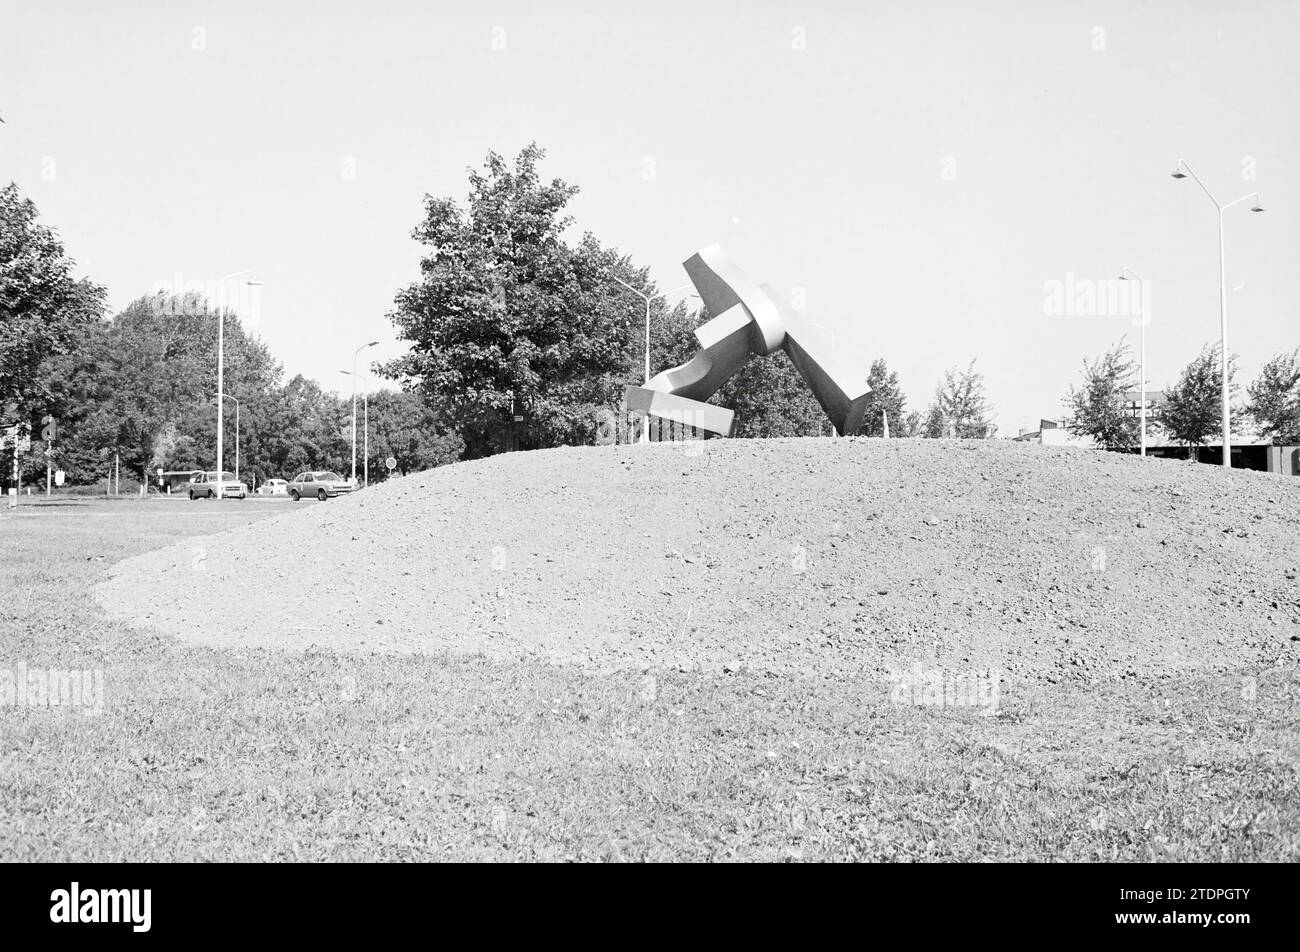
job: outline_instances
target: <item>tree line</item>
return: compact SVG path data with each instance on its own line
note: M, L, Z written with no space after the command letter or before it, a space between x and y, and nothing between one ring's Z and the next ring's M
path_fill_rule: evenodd
M113 316L106 315L105 288L85 279L73 279L74 263L53 231L40 222L35 205L12 184L0 189L0 422L25 424L32 434L31 451L19 455L21 479L28 485L45 479L47 459L73 484L93 484L118 467L129 483L154 483L155 470L214 469L217 416L217 386L214 370L219 322L224 323L225 468L235 469L237 432L241 478L248 482L290 477L307 468L350 473L352 401L300 375L288 379L264 343L246 331L236 314L218 311L197 295L140 297ZM371 480L386 477L385 458L393 457L401 474L457 460L463 445L453 425L418 394L382 389L369 397L369 456ZM2 477L7 484L11 471L6 458Z
M401 473L508 450L595 443L602 425L621 405L623 389L643 380L643 303L618 282L655 294L647 270L588 232L568 241L573 219L564 211L579 189L560 179L544 180L538 170L544 152L533 143L511 160L490 151L481 169L469 169L466 200L425 196L422 218L411 236L425 248L417 280L398 290L388 316L408 350L374 369L398 387L371 396L371 478L384 476L383 460L393 455ZM142 297L108 318L103 287L73 276L74 262L12 183L0 191L0 404L4 420L28 419L38 435L45 415L56 417L55 460L74 482L95 481L117 460L131 473L214 466L216 395L211 369L219 319L225 321L228 401L224 416L231 467L237 417L242 477L290 476L305 467L351 471L351 401L299 375L285 381L282 367L233 313L219 313L197 297ZM972 363L946 371L924 410L909 409L897 373L878 357L865 373L872 392L859 435L975 439L996 435L983 377ZM736 437L828 436L829 423L788 358L782 352L752 358L711 400L734 409ZM1137 387L1136 368L1125 340L1084 365L1082 386L1071 387L1064 401L1068 429L1106 446L1134 446L1137 423L1123 396ZM1218 351L1207 346L1167 389L1157 437L1199 446L1220 435ZM1300 441L1300 350L1276 355L1247 390L1249 399L1234 412L1265 438L1281 443ZM654 300L651 310L652 370L683 364L697 352L693 331L709 317L706 309ZM26 480L43 472L46 443L38 438L24 463Z
M1090 439L1107 448L1131 448L1139 443L1139 419L1130 409L1133 396L1140 393L1139 368L1126 337L1097 357L1084 360L1081 385L1071 386L1064 400L1067 429L1074 435ZM1246 389L1246 401L1240 401L1236 355L1229 353L1228 364L1231 434L1252 434L1275 445L1300 445L1300 348L1275 354ZM1148 419L1148 443L1170 442L1195 448L1222 439L1222 385L1221 350L1218 344L1207 344L1184 368L1175 382L1166 386L1157 419Z
M625 386L643 381L643 304L613 279L656 293L647 270L590 234L565 240L573 221L564 211L579 189L559 179L544 181L537 168L545 153L534 143L510 161L491 151L481 169L469 169L467 199L425 196L422 220L411 234L425 249L417 281L397 291L389 316L408 352L373 369L397 386L370 396L370 478L385 476L384 460L392 455L402 473L509 450L596 443L599 427L620 407ZM350 472L352 401L300 375L289 378L261 340L247 332L236 313L215 309L197 294L143 296L109 316L104 287L73 275L75 263L15 184L0 191L0 415L32 426L32 451L21 458L24 483L43 478L48 458L74 483L95 483L115 467L146 483L154 471L214 468L217 388L213 366L219 322L225 323L225 468L234 470L238 432L240 476L248 481L291 476L306 468ZM925 412L909 411L897 374L878 358L866 373L872 391L861 435L984 438L995 433L981 375L971 366L947 372ZM735 436L754 437L830 435L830 424L788 358L781 352L751 361L712 398L736 412ZM652 308L652 365L655 370L689 361L698 348L692 332L709 316L706 309L656 301Z

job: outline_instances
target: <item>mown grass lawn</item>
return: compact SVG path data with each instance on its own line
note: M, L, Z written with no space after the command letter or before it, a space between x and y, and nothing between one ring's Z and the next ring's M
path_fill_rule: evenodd
M1004 686L998 715L891 704L888 682L666 672L593 672L538 663L495 663L480 658L206 650L110 621L97 609L90 590L114 560L284 510L275 502L191 504L174 500L91 500L0 514L0 668L102 669L105 711L90 717L64 708L0 705L0 856L7 860L842 860L1300 860L1300 784L1297 769L1300 675L1291 667L1145 684ZM193 566L158 566L182 584L202 584Z

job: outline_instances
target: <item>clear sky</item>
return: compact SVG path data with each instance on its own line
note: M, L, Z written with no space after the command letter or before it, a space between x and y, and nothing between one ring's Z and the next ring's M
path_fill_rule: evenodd
M345 391L353 347L376 338L381 359L402 350L386 317L395 289L415 278L420 248L410 237L425 193L465 196L465 170L492 149L510 155L534 138L549 151L544 172L580 185L575 225L630 254L665 289L687 281L679 263L716 241L753 277L784 291L800 288L808 317L834 330L841 349L897 368L913 408L922 410L944 368L978 359L1004 434L1056 414L1082 359L1135 329L1127 316L1046 313L1050 283L1110 281L1125 264L1150 282L1149 379L1159 389L1219 330L1216 209L1192 181L1169 177L1181 155L1224 202L1259 188L1267 214L1236 207L1226 213L1231 344L1248 380L1272 353L1300 345L1300 311L1289 291L1299 264L1300 2L806 2L455 2L119 2L0 0L0 179L17 181L116 309L165 282L209 282L250 267L262 282L255 329L287 368Z

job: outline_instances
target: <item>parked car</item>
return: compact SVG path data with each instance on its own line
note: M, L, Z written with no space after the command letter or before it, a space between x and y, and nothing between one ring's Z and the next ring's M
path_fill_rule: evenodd
M277 478L272 478L264 481L256 490L256 494L260 495L279 496L288 495L288 481Z
M200 473L189 483L188 494L191 500L202 498L232 497L240 499L246 498L247 490L246 486L235 478L234 473L210 471Z
M351 482L340 475L331 471L309 471L300 474L288 483L288 494L296 501L304 497L315 497L322 501L343 494L351 492L356 488Z
M158 478L159 491L165 493L179 493L183 490L187 490L196 478L203 474L200 470L175 470L173 471L164 471Z

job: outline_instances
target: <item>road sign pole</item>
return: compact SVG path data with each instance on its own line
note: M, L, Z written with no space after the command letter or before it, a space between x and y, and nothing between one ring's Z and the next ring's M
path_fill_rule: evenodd
M52 465L54 440L56 431L55 418L50 414L46 414L42 419L43 426L41 437L45 445L44 453L47 463L47 498L52 494L52 477L53 469Z

